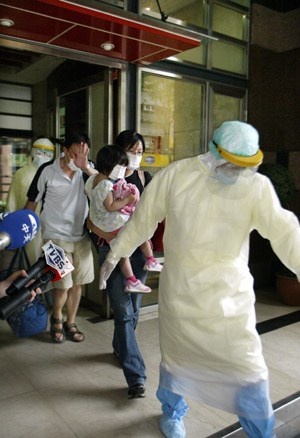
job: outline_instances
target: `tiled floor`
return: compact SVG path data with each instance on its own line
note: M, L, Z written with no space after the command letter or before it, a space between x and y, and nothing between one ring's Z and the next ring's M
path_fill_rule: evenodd
M137 331L137 338L146 363L148 376L146 398L137 400L128 400L126 384L117 360L112 355L111 343L113 328L113 320L93 324L87 320L96 315L91 311L81 308L79 313L78 326L86 333L86 342L76 344L68 341L60 345L51 343L47 332L32 338L16 339L5 322L0 321L0 438L136 438L162 437L159 427L160 406L155 396L158 380L158 369L160 358L158 339L158 321L156 312L141 315ZM273 404L300 390L300 321L293 324L261 335L266 359L270 372L271 397ZM233 415L205 406L191 400L187 400L190 407L185 421L187 432L187 438L205 438L237 422L237 418ZM300 310L286 306L279 302L274 291L270 289L257 291L257 318L259 322ZM300 420L296 418L283 428L284 420L277 415L278 438L290 438L300 434ZM291 430L297 434L290 435Z

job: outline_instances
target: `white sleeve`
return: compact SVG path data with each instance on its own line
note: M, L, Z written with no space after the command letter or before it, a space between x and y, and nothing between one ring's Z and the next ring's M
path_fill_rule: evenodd
M282 207L272 184L267 177L263 177L263 183L259 192L259 202L255 203L254 208L253 220L254 228L265 238L269 240L274 251L281 261L291 270L295 273L300 281L300 232L299 221L294 213Z

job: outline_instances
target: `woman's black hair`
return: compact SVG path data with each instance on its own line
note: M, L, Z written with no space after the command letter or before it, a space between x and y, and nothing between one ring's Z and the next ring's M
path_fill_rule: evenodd
M128 158L126 154L119 146L115 145L107 145L98 151L96 162L97 168L99 172L107 176L109 175L115 166L119 164L126 166L128 165Z
M144 139L142 135L132 130L123 130L117 137L115 143L121 148L125 151L128 151L133 147L139 142L142 142L143 152L145 152L145 143Z

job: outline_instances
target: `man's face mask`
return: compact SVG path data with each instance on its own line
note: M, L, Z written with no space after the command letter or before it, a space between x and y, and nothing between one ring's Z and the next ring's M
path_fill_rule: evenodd
M66 161L68 166L71 170L75 172L79 170L82 170L76 166L74 162L73 158L70 157L69 152L66 152Z
M120 179L124 178L126 170L126 167L118 164L118 165L115 166L112 171L109 175L109 178L114 181L116 181L119 179Z
M33 158L32 162L37 168L41 166L43 164L53 159L54 153L55 152L46 149L42 149L36 148L33 152Z

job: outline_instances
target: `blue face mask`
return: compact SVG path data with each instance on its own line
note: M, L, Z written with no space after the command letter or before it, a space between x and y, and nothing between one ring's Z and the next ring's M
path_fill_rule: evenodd
M220 166L215 169L215 173L217 178L221 183L226 185L233 184L237 181L241 173L242 171L243 173L244 168L230 164L231 163L227 163Z
M238 174L229 176L221 169L217 171L216 174L217 179L223 184L229 185L230 184L234 184L237 180L239 176Z

